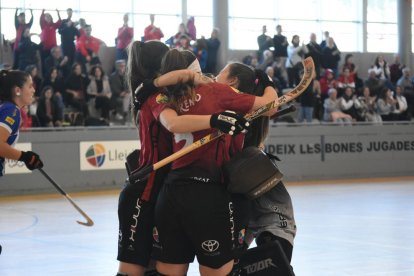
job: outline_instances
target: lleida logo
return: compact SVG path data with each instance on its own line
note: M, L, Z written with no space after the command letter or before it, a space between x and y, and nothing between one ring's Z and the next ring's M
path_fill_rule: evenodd
M92 170L121 170L125 169L125 163L128 155L133 151L140 148L140 143L136 140L118 140L116 141L84 141L80 142L79 147L80 169L81 171Z
M85 157L89 164L95 167L100 167L104 164L106 155L105 152L105 147L101 144L94 144L90 146L86 152Z

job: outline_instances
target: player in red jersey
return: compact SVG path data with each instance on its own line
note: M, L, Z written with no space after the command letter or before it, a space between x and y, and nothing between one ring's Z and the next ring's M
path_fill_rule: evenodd
M120 194L118 208L119 227L118 254L117 258L120 262L118 275L138 276L144 274L151 257L153 222L153 211L157 192L162 182L162 174L153 173L146 181L141 181L139 185L133 185L127 182ZM169 130L176 132L195 131L213 127L228 133L238 121L238 115L230 113L223 114L212 112L202 116L191 115L187 116L177 116L176 111L166 108L163 96L153 92L157 90L154 86L150 93L138 93L138 97L134 103L135 107L134 112L138 128L141 145L138 168L142 168L166 156L171 153L171 134L157 122L161 114L167 114L165 122ZM130 91L135 92L140 84L147 79L151 80L158 75L162 57L169 50L166 45L158 41L150 41L143 43L136 41L131 44L129 51L129 57L126 74ZM191 81L197 83L209 81L189 70L184 70L177 72L173 72L157 79L157 83L162 86L177 83ZM224 116L226 120L220 120L220 115Z
M226 275L231 271L233 264L233 247L235 236L234 229L233 206L229 195L222 180L221 167L224 161L229 160L230 136L225 135L191 152L172 163L172 167L162 187L156 204L154 237L155 241L155 257L157 261L157 270L161 273L171 275L185 275L189 264L197 255L201 275ZM232 110L244 114L277 99L277 93L272 86L266 87L264 95L260 97L239 93L228 86L218 83L212 83L196 86L182 83L178 85L168 87L167 94L169 106L179 115L195 114L200 115L209 114L220 111ZM165 73L191 66L195 59L193 55L173 49L169 51L164 58L161 72ZM173 152L177 151L197 140L216 130L210 129L185 133L174 133L173 142ZM160 113L160 120L165 126L168 113Z

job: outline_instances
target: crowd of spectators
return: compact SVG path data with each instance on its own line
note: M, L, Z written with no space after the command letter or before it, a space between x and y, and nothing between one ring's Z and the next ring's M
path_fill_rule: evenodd
M337 122L350 125L354 122L410 121L414 114L414 79L411 75L410 69L401 62L399 56L395 54L395 59L391 65L386 61L383 55L378 55L369 67L367 80L361 79L358 75L358 69L353 60L353 54L347 54L341 64L341 53L329 32L325 32L323 40L318 44L316 34L311 33L309 43L301 43L299 35L293 35L291 40L282 34L282 26L278 25L273 39L267 35L267 26L262 26L262 34L257 37L258 51L245 57L243 62L259 69L264 69L273 80L281 95L298 84L301 78L303 69L302 61L309 56L313 58L315 65L316 73L312 82L305 93L296 100L299 107L297 122Z
M73 11L69 8L65 19L61 19L60 12L56 10L57 21L43 9L39 19L41 29L39 45L30 40L34 34L30 32L34 20L32 10L30 20L26 23L26 14L16 9L15 16L16 37L13 46L13 68L28 71L32 76L36 90L35 99L25 115L28 119L26 126L105 125L116 122L121 124L127 122L130 111L130 96L124 82L125 65L127 61L127 47L134 38L134 29L130 27L128 14L123 15L123 23L115 36L115 63L111 72L105 73L98 54L104 42L92 35L92 26L84 19L72 20ZM280 95L299 84L303 71L302 60L309 56L313 58L316 69L316 74L307 92L297 99L299 109L297 121L304 122L327 121L349 123L360 121L380 122L390 120L411 120L414 110L414 87L410 69L401 62L399 56L390 65L381 54L374 60L365 80L360 78L352 54L347 54L342 62L339 49L330 33L326 31L323 40L318 43L316 34L312 33L308 43L301 42L301 38L296 34L290 39L283 35L282 25L278 25L273 38L267 35L267 26L262 26L262 34L257 37L258 49L257 53L246 56L242 61L247 64L265 71L273 81ZM156 16L152 13L149 17L149 25L143 28L144 33L140 41L162 40L172 48L192 50L199 60L203 73L217 74L217 55L220 44L218 37L218 29L213 29L210 38L198 37L195 18L191 17L179 25L176 33L167 37L155 22ZM60 35L60 44L57 43L56 35Z
M115 36L115 63L111 72L105 74L99 55L100 48L107 45L101 40L92 35L92 27L83 17L76 21L72 19L73 11L69 7L66 18L62 19L59 10L55 11L58 20L54 20L51 13L42 10L39 20L41 34L35 34L30 31L34 23L33 13L30 9L31 19L26 23L26 14L16 9L15 14L16 38L12 41L13 57L13 63L12 68L29 72L32 76L36 92L33 104L23 111L25 120L24 127L55 127L69 125L75 126L82 125L108 125L112 123L122 124L128 121L130 114L130 105L131 99L126 87L124 77L127 58L127 47L134 38L134 29L128 25L129 19L128 13L123 16L123 23ZM164 40L172 48L176 48L192 50L200 61L201 68L204 73L216 73L217 54L220 43L218 36L218 29L213 30L210 38L198 37L194 17L189 17L188 21L179 25L177 33ZM150 14L150 24L144 28L144 36L139 39L143 41L164 39L164 34L160 27L155 26L155 15ZM32 41L32 36L39 36L40 40L38 44ZM60 44L58 44L57 35L60 35Z

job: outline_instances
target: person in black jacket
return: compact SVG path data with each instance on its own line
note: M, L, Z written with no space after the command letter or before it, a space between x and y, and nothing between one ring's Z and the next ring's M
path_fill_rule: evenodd
M75 49L75 44L74 42L75 38L80 36L80 33L76 26L79 22L74 22L71 20L73 12L71 8L67 8L67 13L68 17L66 19L62 20L61 26L60 26L58 31L61 36L61 45L63 53L64 56L68 58L68 66L72 65L74 61Z
M19 53L18 68L19 70L24 71L28 66L33 65L37 66L38 60L38 55L39 45L31 41L31 37L30 28L26 28L23 33L21 38L19 42L18 48L17 48Z
M313 59L315 66L316 79L318 79L319 81L320 75L321 63L322 53L322 49L320 45L316 42L316 35L313 33L311 33L310 38L310 42L306 45L308 49L309 53L305 54L305 58L310 56Z
M323 47L322 56L322 66L326 69L332 69L334 72L335 79L338 75L338 65L341 58L340 56L341 54L337 47L336 46L334 41L332 37L329 37L328 40L327 45L324 49Z

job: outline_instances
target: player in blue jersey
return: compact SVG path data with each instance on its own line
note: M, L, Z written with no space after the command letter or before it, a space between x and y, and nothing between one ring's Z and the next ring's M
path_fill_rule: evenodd
M13 147L17 142L19 134L19 129L21 122L20 108L21 108L32 103L35 90L33 86L33 82L31 76L27 73L16 70L2 70L0 73L0 177L4 175L5 163L5 158L24 162L27 168L31 170L42 168L43 164L39 157L39 155L31 151L21 151Z

